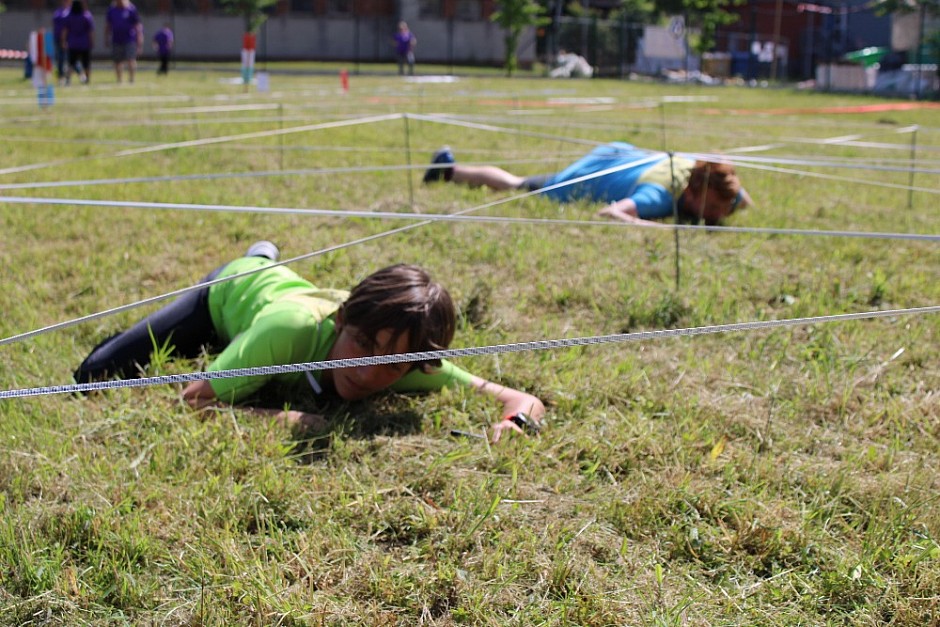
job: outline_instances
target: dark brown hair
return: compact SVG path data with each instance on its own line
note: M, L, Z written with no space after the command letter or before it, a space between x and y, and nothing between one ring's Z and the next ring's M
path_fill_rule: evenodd
M427 272L418 266L407 264L397 264L377 271L364 279L352 290L349 297L340 308L343 324L354 326L368 337L374 339L380 330L391 329L393 342L404 333L408 334L409 352L447 349L454 336L456 324L456 313L452 299L445 288L433 280ZM440 359L416 363L413 367L440 366Z

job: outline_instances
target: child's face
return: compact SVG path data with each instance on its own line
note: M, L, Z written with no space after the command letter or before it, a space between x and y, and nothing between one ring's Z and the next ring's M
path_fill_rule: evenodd
M338 395L345 400L358 400L382 390L396 382L411 369L411 363L394 363L381 365L344 368L328 371L329 376ZM329 355L329 359L344 359L409 352L408 333L403 333L393 342L391 329L380 330L374 338L370 338L356 327L337 322L338 333L336 341Z

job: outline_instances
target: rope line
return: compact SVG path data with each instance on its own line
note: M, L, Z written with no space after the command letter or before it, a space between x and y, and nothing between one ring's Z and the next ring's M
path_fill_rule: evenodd
M497 126L475 123L456 118L439 115L430 115L409 113L405 116L413 119L479 130L546 139L596 147L609 143L606 142L561 136L555 134L541 133Z
M864 312L764 321L755 321L696 327L569 338L550 339L506 344L330 360L273 366L252 367L210 372L201 372L89 383L48 386L0 391L0 400L66 393L88 392L97 390L127 388L248 376L268 376L276 374L337 369L343 368L499 354L661 339L677 337L690 337L709 334L737 332L860 320L895 316L940 313L940 305L916 308Z
M930 194L940 194L940 189L936 188L913 187L909 185L868 180L808 171L764 165L746 163L741 166L751 169L792 174L814 178L861 184L879 187L904 190Z
M798 165L808 167L820 167L871 171L900 172L908 173L912 172L930 174L940 174L940 168L924 168L901 165L894 166L869 163L863 163L859 164L845 161L825 160L814 159L810 160L799 159L790 157L773 157L735 156L732 160L725 156L724 160L733 161L734 165L745 164L769 164ZM695 153L682 153L694 158L706 160L714 160L714 155ZM910 159L904 161L909 164Z
M65 187L160 182L253 178L285 176L374 172L389 172L407 170L426 170L429 166L428 164L416 165L358 166L325 168L295 169L198 174L94 179L62 181L64 180L22 183L0 184L0 190L37 189ZM547 163L554 162L554 159L519 159L492 162L488 165L513 165ZM468 161L467 165L478 165Z
M207 138L177 142L165 143L120 151L106 155L99 155L88 157L92 159L117 158L144 154L175 149L215 144L248 139L254 139L271 137L311 131L328 129L400 119L404 114L396 113L357 118L350 120L346 120L278 129ZM66 160L19 166L4 169L0 169L0 175L39 169L69 162Z
M261 268L203 282L163 294L80 317L1 339L0 346L34 337L51 331L69 327L79 324L137 308L146 305L155 303L199 289L237 278L245 277L267 268L285 265L370 241L415 228L423 224L418 223L399 228L347 242L264 266ZM431 221L425 221L424 225Z
M812 236L940 242L940 234L830 230L763 227L712 226L704 225L644 223L629 223L605 220L585 220L554 218L541 218L452 214L352 210L203 204L96 200L34 197L0 197L0 203L20 204L84 206L203 211L317 216L321 217L358 218L389 220L419 220L429 222L495 223L618 228L644 228L750 234ZM477 211L531 195L541 190L520 195L516 195L470 208L464 211Z
M195 174L73 180L62 180L20 183L0 184L0 190L37 189L63 187L199 180L211 180L241 178L261 178L266 177L375 172L388 172L406 170L423 170L434 165L423 164L419 165L391 165L335 167ZM745 157L736 155L732 160L736 165L759 164L783 164L874 171L933 174L940 174L940 168L910 167L910 159L892 160L903 165L885 165L886 160L875 162L837 158L808 160L785 156L769 157ZM557 162L556 158L546 159L515 159L492 161L482 164L467 162L461 163L469 166L492 165L496 166L548 163ZM684 153L691 157L710 160L722 156L698 153ZM755 150L767 147L751 147L737 150ZM728 159L727 153L723 158Z
M494 116L462 116L458 117L448 114L425 115L410 113L413 118L460 126L467 126L476 130L495 131L511 134L529 134L530 136L551 139L571 140L575 143L602 144L607 142L593 142L554 135L525 131L515 128L482 124L470 120L495 120L507 124L520 124L520 120L514 118L511 122L503 118L494 118ZM781 138L778 143L770 144L760 147L765 150L782 147L788 144L809 144L825 146L846 146L879 148L902 150L909 150L909 144L862 142L852 139L864 136L857 135L822 138ZM565 127L599 130L609 130L622 131L622 125L617 126L590 124L572 124L568 122ZM550 121L527 119L521 122L529 126L557 128L557 124ZM909 133L918 130L925 130L923 126L913 126L889 131L889 134ZM690 133L702 135L707 133L696 133L696 127L687 126L683 131L683 136ZM658 124L642 130L652 133L660 130L661 124ZM923 149L929 151L940 150L940 146L924 146ZM871 134L883 135L885 131L877 132L873 129ZM827 124L826 128L832 126ZM654 104L659 107L659 103Z

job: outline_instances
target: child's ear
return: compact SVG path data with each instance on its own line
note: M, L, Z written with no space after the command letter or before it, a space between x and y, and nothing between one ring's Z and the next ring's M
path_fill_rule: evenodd
M341 329L344 324L344 317L343 315L344 311L342 305L337 311L335 315L335 322L334 327L337 333L339 333Z

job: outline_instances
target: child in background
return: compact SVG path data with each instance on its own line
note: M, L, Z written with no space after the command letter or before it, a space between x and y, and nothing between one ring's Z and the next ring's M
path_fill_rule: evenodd
M519 176L492 165L458 165L449 147L443 147L432 156L432 167L425 172L424 183L430 183L441 180L473 186L485 186L497 191L508 190L535 191L612 169L616 170L570 185L559 186L542 192L551 199L562 203L581 200L606 203L597 215L626 222L647 221L673 217L675 203L680 222L718 224L731 213L753 203L741 184L733 165L726 161L702 161L680 153L670 157L667 153L644 150L623 142L613 142L596 148L558 173L526 177Z

